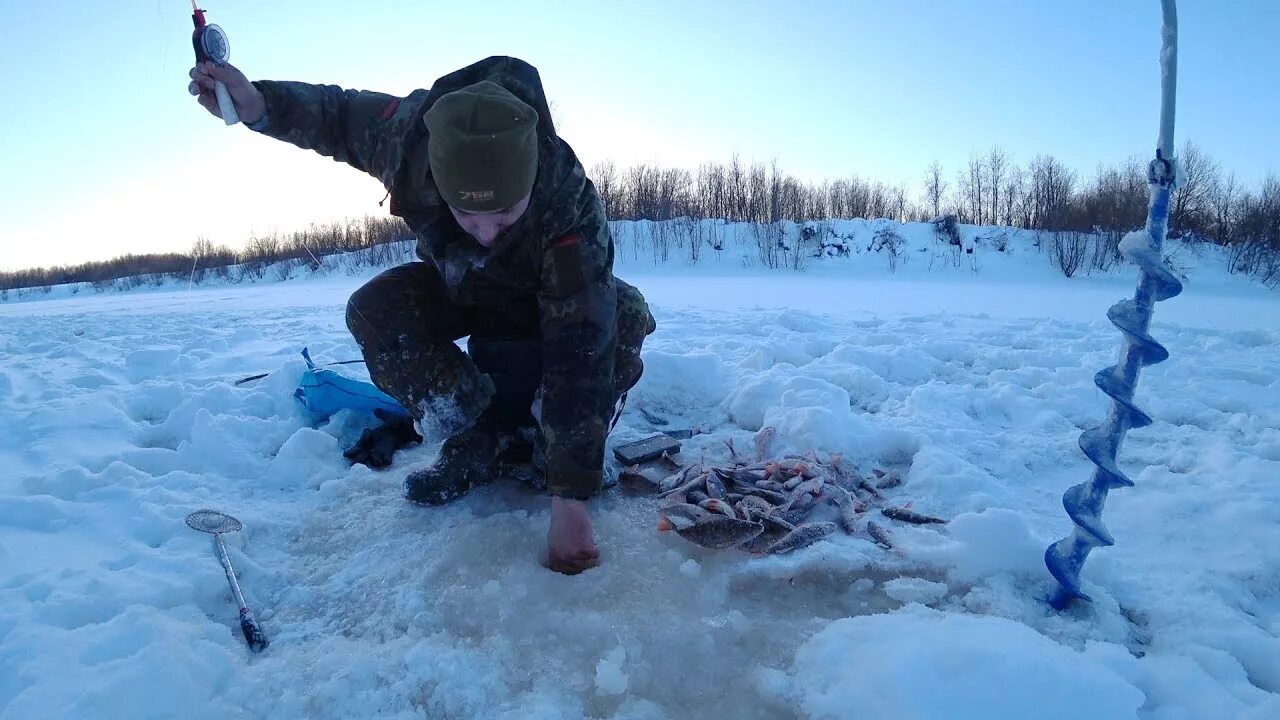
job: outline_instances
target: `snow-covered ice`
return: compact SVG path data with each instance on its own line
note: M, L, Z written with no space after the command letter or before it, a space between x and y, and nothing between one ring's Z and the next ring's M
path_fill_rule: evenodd
M625 227L619 272L649 297L660 326L645 347L646 370L612 443L653 431L641 410L705 432L684 442L687 457L727 458L726 438L747 449L760 426L777 427L774 451L839 451L862 467L900 468L905 482L889 496L952 521L942 529L894 524L897 552L842 533L784 557L701 549L656 528L655 501L612 491L592 505L605 564L576 578L551 574L537 563L549 516L546 500L507 483L484 488L445 508L419 509L401 499L402 478L433 449L404 450L386 472L349 466L340 455L367 419L346 414L313 428L293 398L305 345L319 362L359 357L342 319L343 305L364 276L73 296L57 291L42 301L0 304L0 605L0 718L402 718L964 717L1276 718L1280 709L1280 297L1227 276L1205 258L1180 296L1157 307L1151 333L1172 352L1168 362L1143 370L1136 400L1156 422L1129 434L1119 457L1137 487L1110 493L1104 517L1118 544L1092 553L1082 578L1095 603L1056 614L1042 601L1052 588L1040 554L1070 529L1060 494L1091 471L1075 443L1108 409L1091 376L1115 358L1121 335L1104 319L1107 306L1132 293L1133 269L1065 280L1025 243L981 254L982 270L930 269L912 252L893 275L878 256L814 260L804 273L746 267L732 250L695 264L655 265ZM238 516L246 527L226 540L242 586L273 644L254 657L238 634L235 607L208 538L185 527L184 515L206 505ZM926 228L906 226L909 246L923 246ZM232 381L261 371L269 376L241 386Z

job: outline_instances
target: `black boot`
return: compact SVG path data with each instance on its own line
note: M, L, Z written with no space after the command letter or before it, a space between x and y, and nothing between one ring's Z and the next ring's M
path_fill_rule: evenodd
M430 466L411 472L406 479L406 497L413 502L430 505L442 505L462 496L473 487L490 483L496 478L498 470L497 443L491 424L482 423L449 438L443 443L437 458Z

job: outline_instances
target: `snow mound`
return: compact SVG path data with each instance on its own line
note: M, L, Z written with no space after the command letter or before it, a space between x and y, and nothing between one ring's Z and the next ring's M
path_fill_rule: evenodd
M729 379L722 359L716 354L697 350L681 353L658 350L646 350L642 355L644 370L640 381L632 392L637 401L656 408L678 410L693 408L714 407L722 401L729 389Z
M844 453L853 458L874 458L890 461L908 461L920 446L910 433L878 426L861 413L854 413L848 390L822 379L788 373L788 366L781 365L741 382L725 402L732 421L745 428L755 430L772 426L776 432L772 447L775 453L803 454L813 450Z
M902 577L891 580L884 584L884 591L889 597L904 603L930 604L942 598L948 593L949 589L946 584L931 581L921 578Z
M800 647L792 671L801 708L813 718L896 718L952 720L959 718L1036 718L1040 720L1132 720L1145 699L1141 690L1074 651L1050 640L1021 624L998 618L947 614L910 604L895 613L837 620Z
M1044 550L1043 543L1036 540L1027 528L1025 518L1012 510L1000 508L992 508L979 513L966 513L953 518L948 526L951 537L960 543L954 554L952 576L962 581L974 581L999 573L1005 573L1041 576L1045 571L1042 559Z

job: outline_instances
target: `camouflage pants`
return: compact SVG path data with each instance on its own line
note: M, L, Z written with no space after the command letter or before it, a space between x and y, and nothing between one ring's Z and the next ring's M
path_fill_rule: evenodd
M540 376L540 358L536 345L541 329L536 299L491 305L464 305L453 302L438 270L431 263L413 262L386 270L357 290L347 303L346 320L348 328L360 346L373 383L397 401L442 437L452 435L476 423L491 405L521 405L526 412ZM617 279L617 349L615 359L615 397L619 397L637 383L644 369L640 354L644 338L657 327L640 290ZM526 350L519 357L502 359L502 364L521 366L521 375L534 378L534 387L512 388L509 383L499 383L459 348L455 341L470 336L474 353L476 340L523 340Z

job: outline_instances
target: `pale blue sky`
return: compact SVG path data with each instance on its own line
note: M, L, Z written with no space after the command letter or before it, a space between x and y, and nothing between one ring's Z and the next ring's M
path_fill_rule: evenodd
M606 158L625 165L641 160L691 167L738 153L746 160L777 160L782 169L811 180L857 174L919 188L928 163L939 159L950 178L972 153L1000 144L1020 163L1048 151L1081 172L1153 151L1158 111L1159 0L1030 0L787 2L394 2L387 0L210 0L202 5L231 38L231 60L252 78L289 79L403 93L490 54L516 55L539 67L562 133L588 165ZM191 61L189 0L8 0L0 6L0 80L6 96L0 120L0 268L75 262L133 252L188 249L198 235L239 246L251 231L286 230L311 222L381 212L378 182L341 165L209 117L185 91ZM1280 166L1275 135L1280 108L1274 40L1280 32L1280 1L1182 0L1177 139L1192 139L1251 185Z

